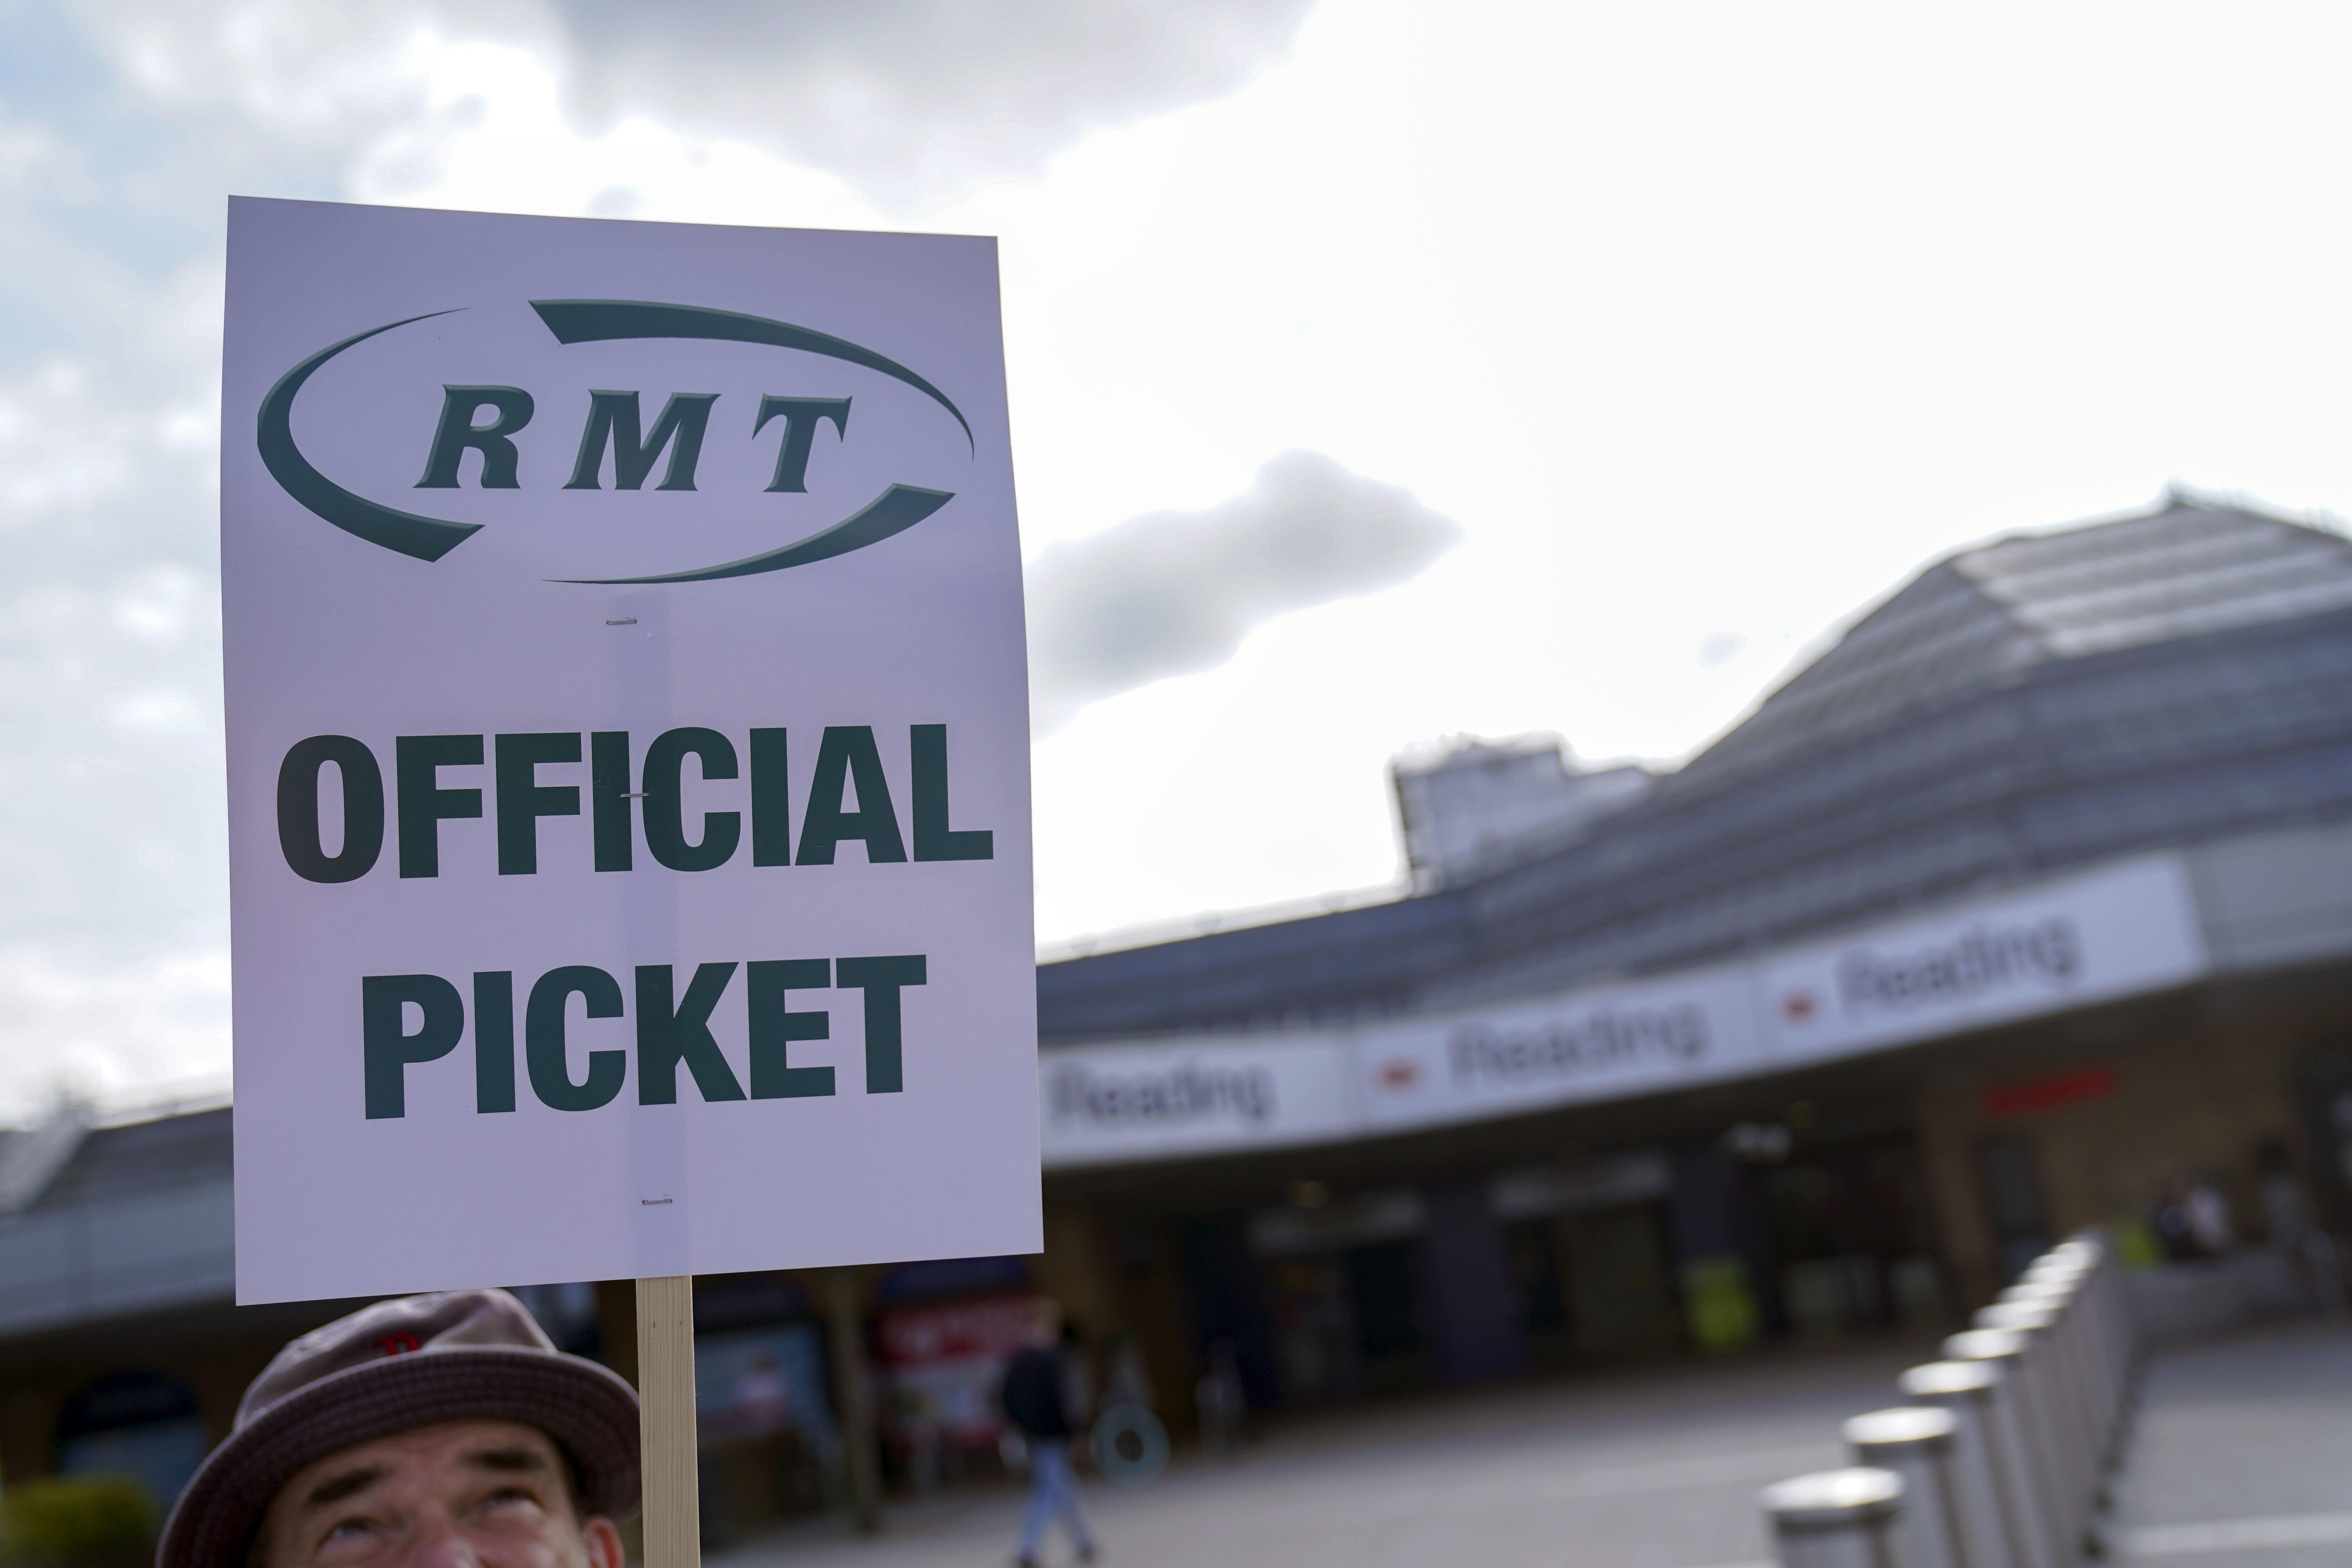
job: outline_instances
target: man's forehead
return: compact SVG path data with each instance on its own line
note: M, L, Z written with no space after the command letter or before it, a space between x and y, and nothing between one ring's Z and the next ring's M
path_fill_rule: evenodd
M463 1462L467 1456L483 1450L520 1448L556 1460L557 1453L552 1440L537 1428L520 1423L494 1419L472 1419L436 1423L353 1445L309 1464L289 1479L280 1492L299 1490L306 1483L362 1468L394 1470L444 1462Z

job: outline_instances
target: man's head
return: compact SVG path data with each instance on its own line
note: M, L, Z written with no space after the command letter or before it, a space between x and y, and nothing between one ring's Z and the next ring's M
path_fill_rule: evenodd
M622 1568L622 1550L614 1522L604 1515L587 1513L572 1462L543 1431L510 1421L463 1420L432 1425L340 1450L300 1468L281 1486L264 1514L249 1561L251 1568Z
M622 1568L614 1521L635 1510L638 1484L636 1400L627 1383L596 1363L557 1352L520 1302L502 1291L477 1289L381 1302L289 1343L247 1391L232 1435L205 1460L174 1508L158 1551L158 1568Z

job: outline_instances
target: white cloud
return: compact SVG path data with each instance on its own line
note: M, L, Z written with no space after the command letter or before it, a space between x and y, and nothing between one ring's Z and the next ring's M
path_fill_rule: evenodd
M325 136L331 145L394 121L419 162L387 177L421 185L430 178L434 121L454 130L478 106L440 104L418 113L419 88L439 47L484 44L520 50L543 62L560 86L568 128L592 143L630 119L652 119L697 137L762 145L800 164L826 167L898 211L937 200L990 176L1034 174L1053 153L1089 132L1231 91L1286 48L1312 0L1004 0L983 7L948 0L808 0L788 6L747 0L688 0L655 7L622 0L383 0L324 6L300 0L241 0L198 8L152 0L86 0L81 9L123 78L152 100L186 114L232 118L267 134Z
M750 0L650 7L623 0L556 0L548 9L574 99L599 122L634 114L771 145L795 161L838 170L896 208L923 203L987 174L1034 174L1049 155L1096 127L1124 122L1231 90L1287 46L1310 0L1006 0L982 7L953 0L811 0L788 7Z
M140 1101L161 1084L226 1082L229 1063L228 965L225 949L144 957L133 963L97 966L28 945L0 952L0 1037L7 1042L7 1070L0 1079L0 1121L25 1121L58 1091L107 1105Z
M1095 701L1036 748L1041 923L1049 936L1381 880L1395 868L1381 765L1398 748L1442 733L1559 730L1586 756L1677 757L1732 720L1806 640L1933 554L1990 531L2129 506L2172 479L2352 511L2352 310L2339 281L2352 237L2351 118L2332 75L2348 25L2333 7L2001 6L1944 14L1835 5L1587 8L1359 0L1301 16L1297 4L1016 5L987 49L968 30L986 7L772 7L724 58L707 54L740 8L406 4L35 2L0 26L0 987L89 984L224 941L211 478L220 200L226 190L735 222L922 226L1000 235L1024 524L1050 603L1055 552L1145 514L1212 510L1245 489L1269 452L1313 450L1461 524L1463 542L1410 582L1258 623L1224 663Z

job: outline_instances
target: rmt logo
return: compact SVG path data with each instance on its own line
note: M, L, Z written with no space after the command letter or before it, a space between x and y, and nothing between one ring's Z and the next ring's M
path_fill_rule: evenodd
M566 489L598 489L609 459L616 489L640 490L665 448L669 458L658 489L694 491L697 469L717 393L680 393L670 395L649 433L643 431L640 392L597 390L591 393L591 405ZM520 387L449 385L419 489L459 489L461 462L468 448L481 454L478 484L485 489L520 489L515 436L530 423L536 409L533 395ZM762 397L753 432L755 437L777 418L784 421L772 482L765 487L771 492L806 493L806 475L817 428L826 421L845 438L852 400L769 395ZM493 414L488 424L476 422L485 408Z
M803 326L738 312L661 301L531 300L531 310L562 345L657 339L754 343L814 354L877 372L914 389L953 418L970 454L977 454L971 424L943 391L906 365L860 345ZM422 562L436 563L482 525L408 512L365 498L330 480L301 453L292 435L292 408L304 385L328 361L369 339L450 311L406 318L344 339L299 363L277 382L257 411L257 447L267 469L284 490L315 515L357 537ZM565 490L601 490L608 475L615 490L640 490L659 466L661 491L692 491L720 393L673 392L647 428L640 390L593 390ZM519 437L539 413L532 393L513 385L448 384L417 490L461 490L468 468L482 489L520 489ZM915 526L955 499L952 491L893 483L856 513L780 548L712 565L648 576L563 579L580 584L661 584L743 576L811 563L866 547ZM777 442L766 491L804 495L820 434L829 426L835 444L848 438L853 398L782 395L761 395L751 425L751 438Z

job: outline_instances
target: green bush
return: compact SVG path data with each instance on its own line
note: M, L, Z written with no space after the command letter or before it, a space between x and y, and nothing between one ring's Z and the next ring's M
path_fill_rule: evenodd
M158 1527L157 1512L144 1488L132 1478L117 1476L74 1476L35 1479L8 1485L0 1491L0 1563L12 1568L66 1568L139 1559L148 1552Z

